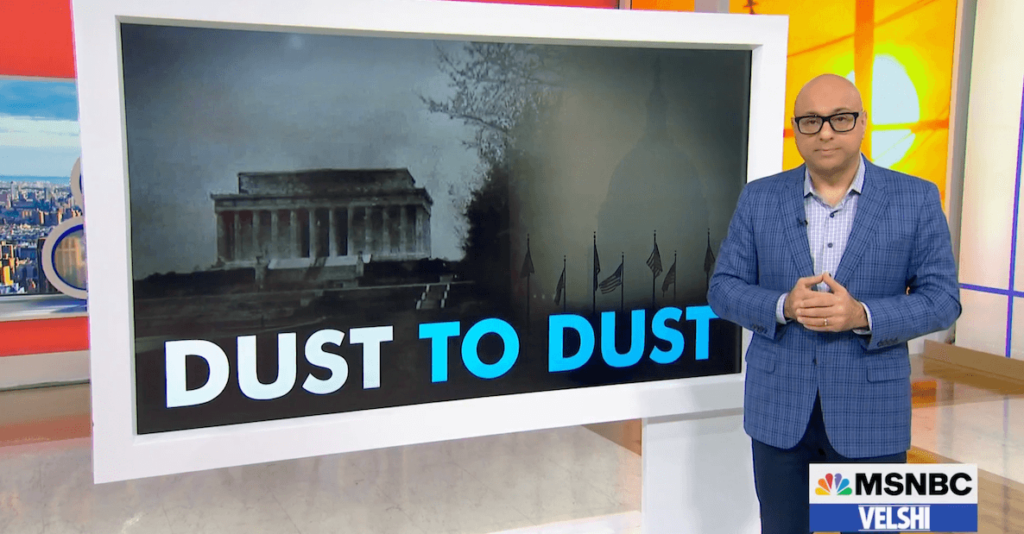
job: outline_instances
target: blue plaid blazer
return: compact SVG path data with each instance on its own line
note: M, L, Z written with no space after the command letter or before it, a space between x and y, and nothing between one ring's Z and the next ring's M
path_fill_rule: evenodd
M742 192L709 285L708 302L717 315L754 332L746 354L744 428L752 438L783 450L796 446L806 430L816 396L820 394L826 430L834 450L849 458L865 458L899 453L911 448L911 393L907 340L950 327L960 314L959 289L947 222L943 213L936 185L865 162L865 180L850 236L834 278L872 312L872 334L812 332L796 322L777 324L775 312L778 298L791 290L799 278L815 275L807 237L803 196L804 166L748 183Z

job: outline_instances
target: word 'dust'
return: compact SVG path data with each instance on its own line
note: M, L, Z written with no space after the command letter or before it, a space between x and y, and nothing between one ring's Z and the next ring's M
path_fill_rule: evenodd
M211 401L222 392L228 383L230 368L228 358L224 351L214 343L202 340L168 341L165 345L167 408L198 405ZM254 400L269 400L282 397L293 389L296 378L296 362L297 340L295 333L278 333L278 376L272 383L264 384L258 380L256 368L256 336L241 336L237 338L238 360L238 383L243 394ZM329 370L331 374L327 380L308 375L301 386L308 392L321 395L335 392L344 385L348 377L348 364L343 357L324 351L323 346L329 344L340 346L344 339L344 332L329 329L317 331L305 342L305 357L310 364ZM393 327L353 328L350 333L350 343L363 345L364 389L380 388L380 343L392 341ZM209 368L209 377L204 385L187 391L185 358L190 356L203 358Z
M570 371L582 367L595 352L595 331L585 318L575 315L557 315L550 317L549 348L549 371L554 372ZM615 348L615 313L605 311L601 316L601 356L610 367L619 368L631 367L639 362L646 350L645 342L646 314L644 310L631 311L630 348L622 354ZM686 342L681 331L668 327L668 320L679 322L684 312L679 308L669 307L660 310L654 315L651 325L651 331L656 338L668 342L669 347L664 350L655 347L649 356L652 361L662 364L668 364L680 359ZM710 320L718 317L707 306L686 308L686 319L696 321L695 360L707 360L709 356L709 332ZM572 329L580 339L579 351L570 356L565 356L564 333Z

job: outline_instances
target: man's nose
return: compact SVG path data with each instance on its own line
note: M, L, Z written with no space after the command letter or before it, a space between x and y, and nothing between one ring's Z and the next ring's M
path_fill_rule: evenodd
M834 130L833 130L829 121L824 121L824 122L818 134L820 138L827 139L832 138L835 134Z

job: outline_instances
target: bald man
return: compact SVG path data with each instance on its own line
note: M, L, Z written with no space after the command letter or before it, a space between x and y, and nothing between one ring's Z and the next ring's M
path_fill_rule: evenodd
M948 226L935 184L873 165L860 152L868 119L856 87L843 77L825 74L809 82L797 96L791 125L804 166L749 183L742 192L710 284L708 299L715 314L754 332L746 356L744 426L752 441L755 487L760 503L763 534L808 534L809 528L808 480L810 463L905 463L911 436L911 393L907 340L949 328L962 312Z

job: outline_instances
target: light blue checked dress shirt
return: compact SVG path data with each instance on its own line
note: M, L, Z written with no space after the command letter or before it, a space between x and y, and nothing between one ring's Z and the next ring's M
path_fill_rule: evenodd
M809 171L805 171L804 190L804 204L809 246L816 275L826 272L834 275L845 250L857 210L857 202L863 187L866 167L862 156L856 176L844 199L834 208L815 192ZM787 294L782 294L777 302L776 319L781 324L785 324L784 307ZM868 330L858 329L854 331L858 334L870 334L871 317L869 308L864 306L869 326ZM816 286L817 291L831 291L824 282Z

